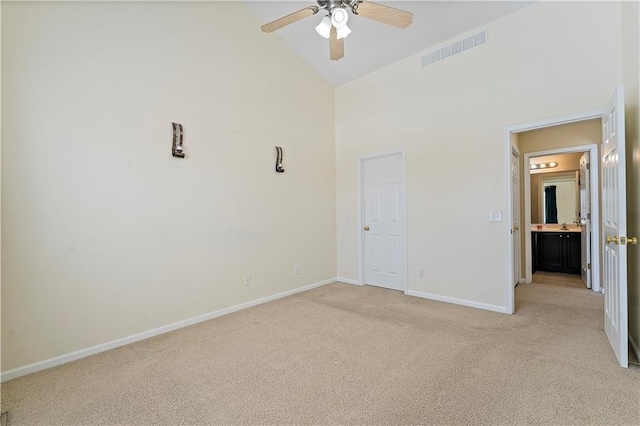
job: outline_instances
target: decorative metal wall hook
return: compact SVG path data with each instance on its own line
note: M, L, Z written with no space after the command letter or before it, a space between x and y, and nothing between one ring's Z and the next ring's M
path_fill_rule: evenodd
M183 128L182 124L172 122L173 132L172 155L173 157L182 158L186 157L183 151Z
M282 147L276 146L277 156L275 170L278 173L282 173L285 171L282 165L283 157Z

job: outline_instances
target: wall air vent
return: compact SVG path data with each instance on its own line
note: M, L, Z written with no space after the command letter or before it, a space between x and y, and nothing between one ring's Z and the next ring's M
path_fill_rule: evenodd
M480 32L455 41L442 47L432 51L422 56L421 61L422 67L427 67L450 57L454 56L480 46L487 44L487 30L483 30Z

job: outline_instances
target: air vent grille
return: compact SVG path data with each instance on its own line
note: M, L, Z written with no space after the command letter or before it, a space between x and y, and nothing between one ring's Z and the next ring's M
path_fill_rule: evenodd
M480 46L487 44L487 30L483 30L480 32L457 40L440 48L436 49L422 56L421 61L422 67L427 67L450 57L454 56Z

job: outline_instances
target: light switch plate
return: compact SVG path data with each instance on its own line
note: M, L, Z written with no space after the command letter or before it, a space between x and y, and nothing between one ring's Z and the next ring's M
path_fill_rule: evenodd
M489 214L489 221L492 222L501 222L502 220L501 215L501 211L490 211Z

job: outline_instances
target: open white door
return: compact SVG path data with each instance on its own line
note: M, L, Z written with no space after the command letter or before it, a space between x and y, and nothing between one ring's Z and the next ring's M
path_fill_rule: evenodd
M513 256L513 283L514 287L518 284L521 277L521 266L520 219L520 211L519 162L519 157L516 152L512 151L511 164L511 179L513 220L511 234L512 232Z
M585 152L580 159L579 180L580 215L581 237L581 276L583 281L587 288L592 288L591 277L591 225L590 174L590 156L589 152Z
M604 325L606 334L621 366L628 368L628 332L627 287L626 189L625 166L624 92L623 87L619 85L604 111L602 119L603 142L602 147L602 193L603 241L604 245L603 256L603 284L605 295L605 312Z

